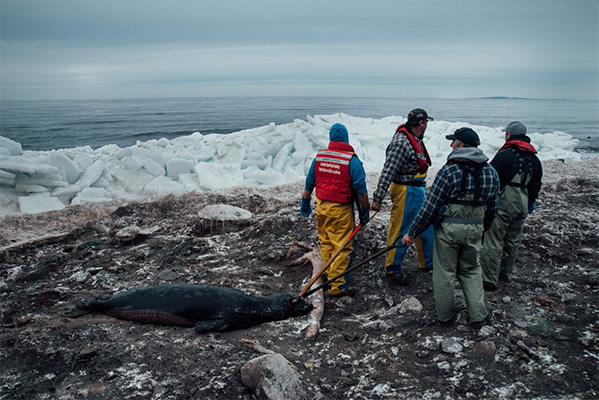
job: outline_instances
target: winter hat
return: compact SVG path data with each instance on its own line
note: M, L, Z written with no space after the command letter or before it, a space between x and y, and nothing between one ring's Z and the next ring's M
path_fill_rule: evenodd
M527 129L522 123L518 121L514 121L507 125L506 129L501 130L508 133L512 136L519 136L526 135Z
M446 135L446 139L451 140L458 140L468 146L472 147L476 147L480 144L480 140L478 135L475 131L470 128L464 127L457 129L454 133L450 135Z

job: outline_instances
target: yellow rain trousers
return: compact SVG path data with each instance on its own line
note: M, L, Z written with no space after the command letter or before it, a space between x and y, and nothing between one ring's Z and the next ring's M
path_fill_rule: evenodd
M403 185L392 183L389 191L392 201L391 215L387 238L387 246L392 245L399 236L399 246L387 252L385 263L385 269L387 274L400 274L402 270L402 262L407 250L407 246L401 246L401 238L408 233L409 229L425 199L425 187ZM414 241L418 256L420 268L426 270L432 270L433 266L433 245L434 241L433 234L433 226L431 225L418 237ZM426 174L418 174L414 180L423 180Z
M320 240L320 248L322 261L325 265L331 257L351 234L355 228L355 224L353 208L351 203L345 204L318 199L317 198L316 211L317 232ZM351 264L353 258L354 240L352 239L340 253L330 266L326 269L327 280L345 271ZM336 295L348 290L348 279L347 275L331 283L328 292L331 295Z

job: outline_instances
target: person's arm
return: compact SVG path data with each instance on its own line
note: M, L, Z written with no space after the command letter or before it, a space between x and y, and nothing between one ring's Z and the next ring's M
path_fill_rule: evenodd
M305 186L302 195L300 210L300 216L308 217L311 213L311 207L310 203L313 190L315 186L315 159L314 159L306 177Z
M360 224L364 225L369 219L369 212L370 206L367 189L366 176L362 163L356 155L350 159L350 175L352 182L352 189L357 195L358 200L360 204L359 217L360 215Z
M370 208L375 211L379 211L383 200L393 179L395 176L402 162L407 159L410 149L401 145L403 143L397 140L393 140L386 149L386 159L381 173L379 179L377 187L373 195L373 202ZM406 144L410 144L406 140Z
M411 239L418 237L421 233L425 231L439 213L441 208L448 197L452 189L451 181L449 175L451 166L444 166L439 171L426 197L424 202L409 229L408 235Z
M491 165L486 172L485 170L485 178L483 184L483 190L485 202L485 210L483 226L484 231L488 231L491 227L498 211L499 203L500 181L496 170Z
M513 166L514 162L511 158L511 150L504 150L497 153L490 163L496 171L499 179L500 184L500 188L504 188L508 184L512 177L508 176L510 170Z
M367 210L371 209L370 208L370 204L369 201L368 194L366 191L365 193L357 195L359 201L362 208L362 209Z
M528 185L528 203L534 203L536 200L540 191L542 183L542 178L543 174L542 165L539 159L534 155L533 165L533 169L531 178Z
M312 162L306 177L304 190L310 192L311 194L314 189L316 184L315 173L315 166L316 160L315 158Z
M361 206L364 208L369 209L370 207L368 196L366 180L366 175L362 163L357 156L353 156L350 161L350 175L352 183L352 190L356 193Z

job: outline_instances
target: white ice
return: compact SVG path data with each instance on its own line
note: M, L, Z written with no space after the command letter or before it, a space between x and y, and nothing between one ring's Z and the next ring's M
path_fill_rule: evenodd
M397 126L405 121L405 117L393 116L378 119L354 117L343 113L328 115L315 115L283 125L274 124L229 134L202 134L198 132L171 140L164 139L152 140L124 148L111 144L94 150L88 146L48 151L23 151L20 143L0 136L0 215L15 213L36 213L54 210L73 204L124 199L139 199L176 193L212 191L240 186L278 185L303 180L317 150L328 146L328 129L335 123L342 123L347 127L351 144L362 161L367 172L380 172L385 159L385 150ZM449 142L444 136L465 125L473 128L481 138L481 149L491 158L504 142L502 127L477 126L462 122L432 121L428 126L424 141L435 165L442 165L450 151ZM582 156L574 150L579 141L565 132L536 132L529 135L542 160L557 158L579 160Z

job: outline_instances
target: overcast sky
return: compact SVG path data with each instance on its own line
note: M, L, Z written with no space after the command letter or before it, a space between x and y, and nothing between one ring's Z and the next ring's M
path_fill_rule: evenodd
M71 99L220 96L333 96L430 98L455 98L489 96L545 98L599 99L599 0L427 1L144 1L54 1L0 0L0 99Z

